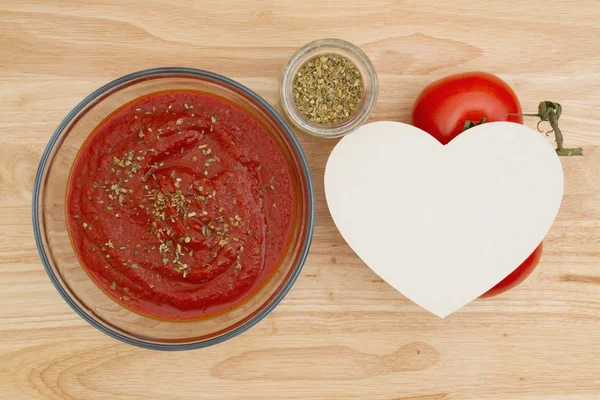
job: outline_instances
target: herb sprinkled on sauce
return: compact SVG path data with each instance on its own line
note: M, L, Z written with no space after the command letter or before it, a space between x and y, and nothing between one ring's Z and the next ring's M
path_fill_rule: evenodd
M249 115L221 99L196 92L174 91L153 94L134 100L99 125L83 148L74 164L68 191L69 233L84 267L104 290L123 305L142 314L168 320L194 319L229 309L240 302L273 273L289 238L292 224L292 192L291 179L277 145L263 127ZM272 211L275 201L286 206L276 212ZM247 159L260 160L260 164L248 163Z

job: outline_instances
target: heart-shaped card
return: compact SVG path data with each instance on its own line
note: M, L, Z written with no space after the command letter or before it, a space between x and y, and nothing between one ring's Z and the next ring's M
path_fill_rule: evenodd
M523 125L506 122L485 123L465 131L445 146L425 132L413 126L395 122L383 121L365 125L342 139L331 153L325 170L325 193L333 220L344 238L361 259L383 279L412 301L440 317L445 317L477 298L503 279L526 259L544 238L556 217L563 195L563 174L561 164L552 146L537 132Z

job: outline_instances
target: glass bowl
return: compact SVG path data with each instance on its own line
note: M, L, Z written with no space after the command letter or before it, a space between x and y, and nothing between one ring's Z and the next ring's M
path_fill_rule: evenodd
M222 342L241 333L265 317L283 298L290 289L300 272L310 247L314 225L314 193L308 164L301 148L289 127L277 112L261 97L237 82L216 74L200 70L183 68L162 68L142 71L122 77L98 89L82 101L66 116L52 136L42 156L34 184L33 199L33 227L39 254L50 279L66 302L85 320L103 332L124 342L146 348L165 350L181 350L199 348ZM90 278L79 262L68 236L65 208L67 184L70 170L81 146L92 131L103 119L121 106L141 96L160 91L178 89L193 90L216 95L243 109L261 123L272 136L284 155L293 184L295 203L293 227L290 243L277 270L261 289L241 305L225 313L210 318L187 322L162 321L141 315L120 305L105 294Z
M378 81L376 72L368 57L361 49L349 42L337 39L322 39L310 43L301 48L287 63L281 75L279 90L280 101L285 114L290 122L299 129L314 136L328 138L335 138L343 136L357 129L368 120L376 105L378 93ZM296 73L303 64L314 57L332 54L342 56L348 59L355 64L363 79L364 89L364 96L355 113L346 120L338 124L324 125L313 122L300 112L293 98L293 83Z

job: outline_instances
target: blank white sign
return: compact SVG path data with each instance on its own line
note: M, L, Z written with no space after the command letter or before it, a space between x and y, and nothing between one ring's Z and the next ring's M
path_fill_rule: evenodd
M359 257L382 278L404 295L422 307L441 317L449 315L481 295L503 279L528 257L547 234L559 209L563 193L563 174L560 161L551 145L537 132L523 125L506 122L486 123L467 130L445 146L423 131L410 125L395 122L383 121L365 125L341 140L330 155L325 172L325 192L330 212L340 232Z

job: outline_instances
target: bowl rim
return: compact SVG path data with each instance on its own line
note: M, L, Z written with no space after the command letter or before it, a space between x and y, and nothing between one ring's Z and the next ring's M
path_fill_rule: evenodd
M65 116L52 135L41 157L35 177L32 195L32 219L34 235L37 249L43 265L51 281L61 296L74 311L91 325L111 337L125 343L147 349L177 351L197 349L221 343L239 335L255 325L270 313L282 300L294 284L304 265L312 242L315 218L315 201L313 181L307 159L296 137L288 124L274 108L269 103L256 93L247 87L225 76L204 70L184 67L163 67L143 70L125 75L106 84L97 89L83 99ZM266 307L240 326L220 336L203 341L181 344L152 343L122 335L99 323L80 308L71 298L59 282L51 267L43 245L38 212L40 192L42 180L50 155L63 131L79 112L106 92L129 81L154 75L169 75L180 74L212 79L233 87L239 90L256 102L275 118L291 140L293 146L301 161L303 171L306 176L308 189L308 217L307 236L300 253L299 260L287 283Z

